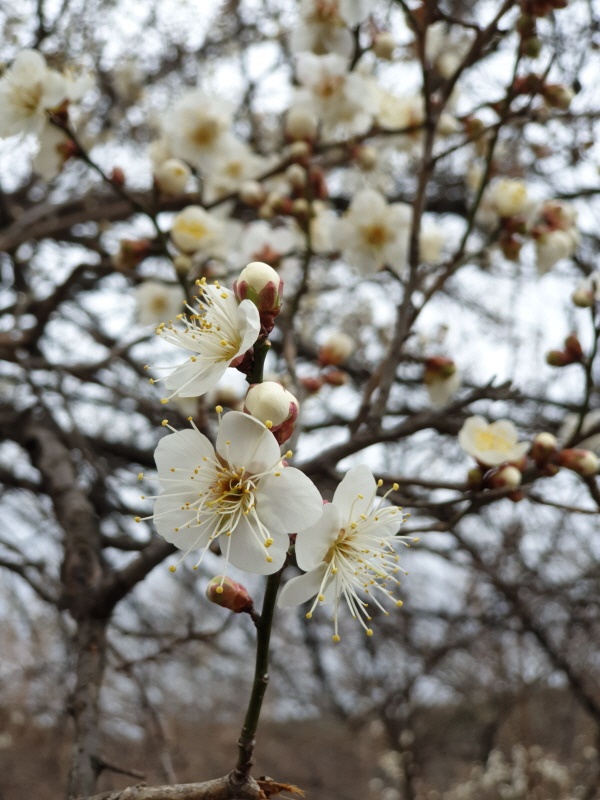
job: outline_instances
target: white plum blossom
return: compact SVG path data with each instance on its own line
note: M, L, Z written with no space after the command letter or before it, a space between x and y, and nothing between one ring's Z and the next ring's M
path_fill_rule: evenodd
M63 75L47 67L44 56L36 50L23 50L16 57L13 63L0 80L0 107L2 111L0 118L0 136L5 137L19 134L30 133L40 134L47 122L47 111L60 105L68 96L67 82Z
M191 205L186 207L174 217L170 233L173 242L183 253L200 253L207 256L217 256L222 252L225 238L225 225L223 221L212 215L200 206Z
M171 433L160 441L155 453L158 475L163 491L157 498L152 516L159 534L185 553L182 559L193 550L201 551L196 566L200 564L213 542L217 541L227 562L244 571L268 575L283 567L289 544L288 534L317 521L322 514L322 500L316 487L300 470L283 465L279 446L274 436L261 422L246 414L233 411L219 417L219 428L215 446L196 428Z
M458 435L459 444L464 451L486 466L492 467L507 462L519 461L525 454L529 447L529 442L518 442L518 430L511 420L499 420L490 424L482 417L477 415L467 419L463 425Z
M259 220L249 224L244 230L240 240L239 261L244 262L260 261L271 264L278 263L281 257L302 246L302 239L299 230L293 221L287 221L282 225L274 227L264 220Z
M39 134L39 149L32 163L32 168L35 173L39 175L45 180L49 181L58 174L69 155L69 149L71 140L64 131L50 124L46 124Z
M147 280L137 286L135 290L137 309L137 319L140 325L156 325L166 319L174 318L181 313L184 301L184 294L180 285L167 285L161 282L152 280Z
M320 55L328 53L336 53L347 58L352 55L354 44L353 36L340 15L338 0L302 0L300 9L301 19L292 32L290 42L291 52L296 53L307 51Z
M527 186L525 182L519 179L501 178L491 184L488 190L492 207L499 217L512 217L523 213L528 210L530 203L528 196Z
M232 119L231 109L223 98L211 97L201 90L197 89L186 93L176 102L165 117L162 126L166 140L174 156L185 160L203 170L207 169L210 171L212 159L230 144L233 135L230 130Z
M372 619L368 611L370 603L386 613L378 597L392 598L398 607L402 602L394 599L391 587L399 585L397 574L401 571L393 544L405 538L396 535L405 517L397 506L384 506L385 496L377 501L377 489L383 482L376 482L369 468L362 465L350 470L336 489L331 503L324 506L321 519L307 529L298 531L295 550L298 565L307 574L291 579L284 587L277 602L281 606L295 606L315 598L306 616L310 619L318 603L332 603L334 607L334 641L339 641L338 620L340 600L345 601L353 618L358 619L368 635L373 633L367 623Z
M346 214L338 223L335 230L335 238L345 260L363 275L370 275L388 266L400 274L406 266L412 210L409 205L401 203L388 204L380 193L371 189L364 189L356 193Z
M377 85L371 77L363 75L356 71L349 73L347 60L341 56L334 54L319 56L309 53L300 53L297 62L297 78L303 88L298 91L294 106L306 106L314 110L322 123L324 138L330 138L342 131L345 135L365 133L370 127L378 107L378 96Z
M232 362L239 362L248 349L256 342L260 331L260 316L256 305L250 300L237 301L234 293L218 284L208 285L203 278L199 283L199 312L186 305L191 314L179 314L177 318L185 324L185 328L178 328L172 323L161 323L155 332L163 339L194 353L185 362L177 367L163 380L167 389L172 391L169 397L162 399L163 404L176 395L183 397L199 396L214 388ZM152 383L159 382L151 378Z
M445 22L441 21L427 27L425 45L426 58L432 63L443 78L448 78L454 74L470 49L473 36L462 29L460 36L453 35Z
M258 176L265 168L265 161L258 156L244 143L236 139L230 138L205 168L206 176L206 187L207 199L212 200L238 190L243 183Z

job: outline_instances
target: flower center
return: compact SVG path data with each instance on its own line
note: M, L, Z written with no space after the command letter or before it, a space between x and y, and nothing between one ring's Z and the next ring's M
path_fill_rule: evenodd
M364 240L369 246L380 247L386 244L391 238L388 230L383 224L376 224L369 226L362 227L362 235Z
M335 95L343 82L344 78L341 76L327 76L321 80L316 88L316 94L323 99L328 99Z
M207 147L213 144L219 133L219 126L216 120L212 119L202 120L194 129L191 138L199 147Z
M491 431L479 431L476 435L476 445L478 449L486 451L493 450L502 452L506 452L511 449L511 445L507 442L505 438Z

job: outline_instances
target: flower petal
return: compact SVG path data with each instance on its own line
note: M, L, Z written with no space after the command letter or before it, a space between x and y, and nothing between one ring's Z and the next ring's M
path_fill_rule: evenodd
M318 522L307 529L299 531L297 536L295 550L298 566L305 571L312 570L323 561L328 551L335 541L339 533L342 522L342 515L339 507L331 503L323 506L322 515Z
M170 391L174 391L181 397L198 397L214 388L227 369L229 363L223 362L213 363L205 361L200 358L194 362L189 360L178 366L170 375L165 378L165 387Z
M308 601L320 591L323 578L327 569L327 564L323 563L306 574L293 578L285 584L278 598L277 605L281 607L287 607L296 606Z
M365 465L359 465L348 472L338 486L334 494L332 502L342 510L343 523L357 519L362 514L367 514L370 508L376 492L376 482L370 469Z
M261 473L268 469L275 468L280 459L280 448L274 436L261 422L246 414L240 412L232 411L222 416L217 437L216 448L217 452L232 465L243 467L250 473Z
M310 479L299 470L291 467L285 467L275 473L261 479L255 493L257 512L261 521L270 531L293 532L312 524L320 518L323 506L320 494Z
M209 440L197 430L187 429L169 435L160 440L155 452L155 459L158 471L159 481L167 478L172 480L174 476L172 469L187 471L192 474L195 469L204 467L205 471L208 467L202 459L207 458L212 462L214 461L214 450Z
M219 543L223 554L228 556L229 562L239 569L245 571L264 575L268 575L277 571L283 566L289 546L289 537L284 534L271 533L273 543L268 549L257 539L246 520L241 520L232 533L231 537L219 536Z
M242 340L241 345L238 351L238 355L246 352L257 340L260 330L260 314L256 305L250 299L244 299L239 305L237 309L237 317L239 329L242 334Z
M167 492L159 496L154 506L154 520L157 531L165 540L172 543L181 550L200 549L207 543L210 533L204 531L202 527L197 525L196 515L193 510L182 508L186 501L193 502L197 497L197 492L190 492L188 496L183 496L175 492Z

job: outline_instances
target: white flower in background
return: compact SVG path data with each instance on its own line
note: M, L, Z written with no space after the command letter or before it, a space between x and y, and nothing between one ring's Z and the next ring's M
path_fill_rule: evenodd
M335 238L345 260L363 275L370 275L387 266L400 273L406 266L412 211L409 205L401 203L387 204L385 199L377 190L365 189L356 193L346 214L338 223L335 232Z
M443 244L446 238L443 228L436 223L428 220L422 220L419 242L419 257L422 262L433 264L439 261L441 256Z
M420 95L397 96L383 89L379 89L379 100L376 118L377 124L385 130L389 131L402 130L406 128L417 127L423 124L425 115L423 99ZM418 138L418 134L412 134L413 141Z
M171 323L159 325L156 332L164 340L193 352L189 358L163 379L168 390L172 390L172 394L161 401L165 403L174 396L187 397L200 396L214 387L231 364L241 359L246 352L257 340L260 329L259 311L251 300L243 300L239 305L234 293L215 283L209 286L204 279L199 282L200 310L196 311L189 306L190 315L180 314L177 318L186 325L184 329L178 328ZM159 382L151 378L152 383Z
M529 447L529 442L518 442L518 430L511 420L499 420L489 424L483 417L476 415L466 420L458 435L459 444L464 451L486 466L496 466L505 462L518 461L524 456Z
M158 165L154 171L154 178L158 187L163 193L175 196L179 196L185 192L188 183L191 176L191 171L188 165L179 159L169 158Z
M303 88L296 95L295 106L307 106L315 111L322 123L324 137L329 138L338 132L358 134L365 133L371 125L379 103L377 85L371 77L362 75L358 72L348 72L348 61L341 56L334 54L319 56L309 53L301 53L297 60L297 78Z
M501 178L492 183L488 188L489 194L489 199L492 207L499 217L511 217L524 213L530 206L530 202L528 196L527 186L525 182L519 179Z
M41 131L39 135L39 141L40 147L32 163L32 170L43 178L48 181L55 177L60 171L65 162L69 157L72 140L60 129L50 124L46 124Z
M257 177L265 168L265 161L258 156L245 144L231 137L226 145L215 156L211 161L210 166L205 168L206 174L206 187L207 197L210 201L238 190L245 181Z
M319 348L318 355L319 363L324 366L338 366L346 362L355 351L357 347L354 339L348 335L341 331L333 331Z
M536 240L536 260L538 271L542 275L546 273L560 260L571 256L575 251L579 242L579 232L574 228L570 230L555 229L543 234Z
M26 133L40 134L47 122L47 110L57 108L68 96L67 82L64 76L48 68L44 56L35 50L23 50L16 57L13 63L0 80L0 136L5 137Z
M347 58L351 57L354 47L354 42L352 34L348 29L340 13L338 0L302 0L300 10L301 20L293 29L290 40L291 53L296 53L308 51L321 55L328 53L336 53Z
M286 221L284 225L273 228L268 222L261 220L251 223L245 228L240 239L239 262L261 261L270 264L277 264L284 255L302 247L302 240L301 235L295 223Z
M427 59L432 63L443 78L449 78L454 74L470 49L473 35L462 30L459 37L450 34L450 30L445 22L441 21L428 26L426 33L425 51Z
M182 96L174 105L165 116L162 126L168 144L174 156L185 160L203 170L211 171L212 159L231 142L232 135L230 131L232 119L230 107L222 98L210 96L200 90L193 90Z
M384 506L385 498L376 503L378 486L369 468L362 465L349 471L336 489L332 502L324 506L321 519L306 530L298 531L295 550L298 565L307 574L291 579L284 587L277 602L281 606L296 606L314 597L314 601L306 616L310 618L318 603L334 603L334 641L339 641L338 620L340 600L345 601L353 618L358 619L369 636L372 632L367 623L372 619L368 610L370 603L385 612L378 596L394 599L391 587L400 584L397 575L400 571L393 543L402 539L396 534L405 517L397 506ZM402 602L395 600L396 605L400 606Z
M313 215L310 220L310 233L312 249L317 253L321 254L330 253L336 249L338 245L336 233L339 220L336 212L318 201L313 204Z
M163 320L174 318L181 313L184 301L184 294L180 285L167 285L159 281L147 280L137 286L135 290L137 309L137 319L140 325L156 325Z
M285 132L288 137L293 140L311 140L315 139L317 134L319 121L317 116L313 109L307 106L292 106L288 111L285 118Z
M182 558L193 550L201 551L196 566L201 563L211 544L217 539L227 562L244 571L269 575L280 569L285 560L289 544L288 534L317 521L322 514L322 500L316 487L299 469L283 466L279 446L274 436L261 422L246 414L233 411L220 416L216 447L195 428L173 433L160 441L155 453L158 475L163 491L156 501L152 518L160 535L186 553Z
M121 100L129 105L134 104L139 98L146 79L146 76L136 58L127 58L115 64L112 70L112 82L117 94Z
M174 217L170 233L173 244L185 253L192 253L199 252L204 255L216 255L220 254L224 245L225 235L225 227L224 223L201 207L192 205L185 208Z

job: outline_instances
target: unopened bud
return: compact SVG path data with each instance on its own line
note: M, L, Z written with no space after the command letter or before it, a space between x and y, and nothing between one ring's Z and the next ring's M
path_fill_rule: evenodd
M323 373L323 380L330 385L335 386L340 386L344 385L348 383L349 377L348 373L342 370L338 369L330 369Z
M251 385L247 393L244 405L244 411L265 424L275 436L280 445L291 437L299 411L299 401L279 383L272 381L266 381L262 383Z
M425 369L423 379L426 384L439 380L446 380L456 373L457 369L455 362L450 358L439 356L434 356L425 359Z
M583 449L566 449L558 453L557 460L560 465L575 472L581 476L588 477L597 474L600 465L600 461L596 455L591 451Z
M595 293L592 288L584 285L581 285L572 293L572 302L577 306L581 308L588 308L593 306L595 302Z
M262 203L266 195L266 193L263 187L258 181L252 180L243 182L239 190L239 197L242 202L250 206L257 206Z
M307 142L303 141L294 141L291 145L289 149L289 154L292 159L299 161L303 161L310 155L311 149Z
M292 107L287 113L285 121L285 133L288 138L293 141L304 140L313 141L316 137L318 129L318 119L315 113L310 109L306 107Z
M531 458L539 465L544 463L554 455L558 450L558 443L556 437L550 433L543 432L536 435L533 441L530 453Z
M189 256L182 254L178 254L173 258L173 262L176 272L180 275L187 275L193 265L193 261Z
M309 202L304 198L298 198L293 201L292 206L292 212L294 216L304 218L308 216L310 209Z
M346 362L355 350L356 345L353 339L348 335L342 332L336 332L331 334L324 344L319 348L318 355L319 363L323 366L337 366Z
M563 351L555 350L550 350L546 355L546 361L548 365L561 368L573 363L572 359L570 358L568 354Z
M209 601L224 608L226 608L236 613L249 613L254 607L253 600L244 586L236 582L225 576L217 576L208 583L206 591L206 595Z
M267 333L271 331L274 325L274 320L281 308L283 288L283 281L275 270L265 262L251 262L242 271L233 285L233 289L238 301L249 299L256 305L259 310L261 318L261 325Z
M576 334L572 333L565 340L565 346L566 352L571 358L573 362L581 362L584 358L583 350Z
M396 46L396 42L394 36L388 31L383 31L383 32L376 34L373 41L373 51L378 58L389 61L393 60L393 56Z
M521 485L522 475L520 471L515 467L510 464L505 466L501 466L486 473L485 478L485 482L488 487L492 489L502 488L515 489Z
M110 180L114 185L119 186L124 186L126 181L125 172L121 167L116 166L112 170L110 176Z
M112 257L112 262L115 267L120 270L132 269L152 253L152 243L148 240L144 239L138 240L131 240L125 239L120 241L120 247L119 252Z
M191 176L191 171L187 164L180 160L174 159L168 159L159 165L154 172L154 178L157 186L163 193L174 196L178 196L184 193L188 182Z
M303 387L307 393L311 394L315 394L323 387L324 379L320 376L309 376L300 378L300 382Z
M541 93L547 104L551 107L563 110L568 109L574 96L573 90L563 84L547 84L541 88Z
M374 168L378 161L378 152L375 147L367 145L359 148L356 154L356 159L363 170L370 170Z
M297 163L292 164L286 169L285 176L293 188L300 189L306 186L307 180L307 174L305 169Z

